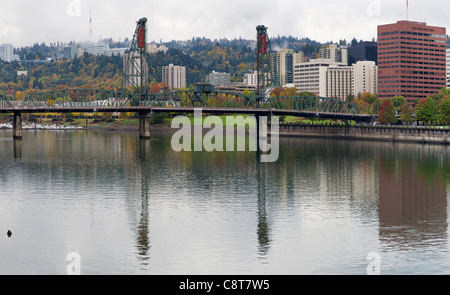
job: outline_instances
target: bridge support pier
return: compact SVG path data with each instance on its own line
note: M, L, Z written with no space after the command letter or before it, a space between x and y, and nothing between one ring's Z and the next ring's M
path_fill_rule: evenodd
M150 139L150 121L151 115L148 113L139 113L139 131L140 139Z
M14 111L13 120L13 124L12 129L13 135L13 139L18 140L22 139L22 120L21 113L15 112Z
M265 116L261 116L257 115L255 116L256 120L256 131L257 137L256 135L257 143L257 151L260 152L261 150L261 144L260 146L261 139L263 139L265 143L265 141L267 137L268 130L267 121L267 117Z

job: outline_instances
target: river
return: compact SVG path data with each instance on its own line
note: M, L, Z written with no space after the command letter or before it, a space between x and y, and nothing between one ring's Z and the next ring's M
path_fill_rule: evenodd
M254 152L175 152L171 147L171 134L154 132L150 140L140 140L138 134L130 133L74 130L70 131L24 130L23 141L13 141L10 130L0 130L0 274L66 274L74 269L83 274L172 274L179 275L216 274L291 275L316 274L450 274L448 194L450 177L450 147L442 145L429 145L301 138L280 138L280 155L275 163L261 163Z

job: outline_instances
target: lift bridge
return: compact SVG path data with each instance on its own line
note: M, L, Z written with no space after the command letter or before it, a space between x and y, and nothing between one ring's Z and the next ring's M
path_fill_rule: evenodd
M221 114L251 114L256 116L287 115L349 121L369 121L373 118L369 115L360 114L356 106L348 102L337 99L313 96L274 96L270 94L278 87L278 75L276 69L271 62L272 51L266 27L262 25L257 26L257 46L255 54L256 58L257 85L254 95L246 95L242 93L216 90L213 85L198 83L190 90L176 90L153 94L148 91L148 70L147 55L145 47L147 32L147 18L142 18L138 21L129 51L124 54L124 89L134 88L133 93L102 89L64 89L41 92L30 94L22 101L11 101L6 94L0 94L0 113L14 113L13 128L13 137L19 140L22 136L22 113L54 113L81 112L85 113L106 112L134 112L138 114L140 119L140 138L146 138L150 137L149 120L153 113L158 112L183 113L193 112L200 107L204 113Z

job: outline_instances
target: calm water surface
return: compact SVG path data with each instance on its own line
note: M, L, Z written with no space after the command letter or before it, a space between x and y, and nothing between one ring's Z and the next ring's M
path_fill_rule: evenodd
M280 159L274 163L259 163L254 152L173 152L170 145L170 135L153 134L150 141L140 141L137 134L85 131L25 131L23 141L12 141L11 131L0 131L0 274L66 274L68 253L77 252L81 259L81 274L367 274L372 260L368 260L369 252L378 255L381 274L450 274L448 191L450 176L450 147L443 146L292 138L280 138ZM9 228L13 234L9 239L6 234Z

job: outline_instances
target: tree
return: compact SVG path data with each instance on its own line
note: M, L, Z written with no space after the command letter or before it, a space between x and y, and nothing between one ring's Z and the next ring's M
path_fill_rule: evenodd
M403 96L395 96L390 99L390 100L394 105L397 109L398 108L402 105L408 102L406 100Z
M377 100L378 96L375 94L373 94L365 92L363 94L358 97L365 102L370 103L368 104L372 104Z
M379 114L378 121L379 123L384 124L393 124L397 123L396 112L394 104L389 101L390 100L385 100L381 105L378 114Z
M382 103L383 102L379 99L377 99L372 105L372 114L378 114L379 111Z
M419 121L421 121L426 124L429 124L439 119L439 116L437 104L434 99L429 96L426 98L424 98L419 101L417 105L416 112L416 116Z
M439 108L439 114L440 122L446 125L449 125L450 123L450 97L445 97L441 102L438 108Z
M414 119L413 114L413 110L408 103L406 103L406 102L399 106L398 111L399 109L400 120L405 124L410 125L413 123Z
M346 101L352 103L355 98L355 96L351 93L347 96Z

